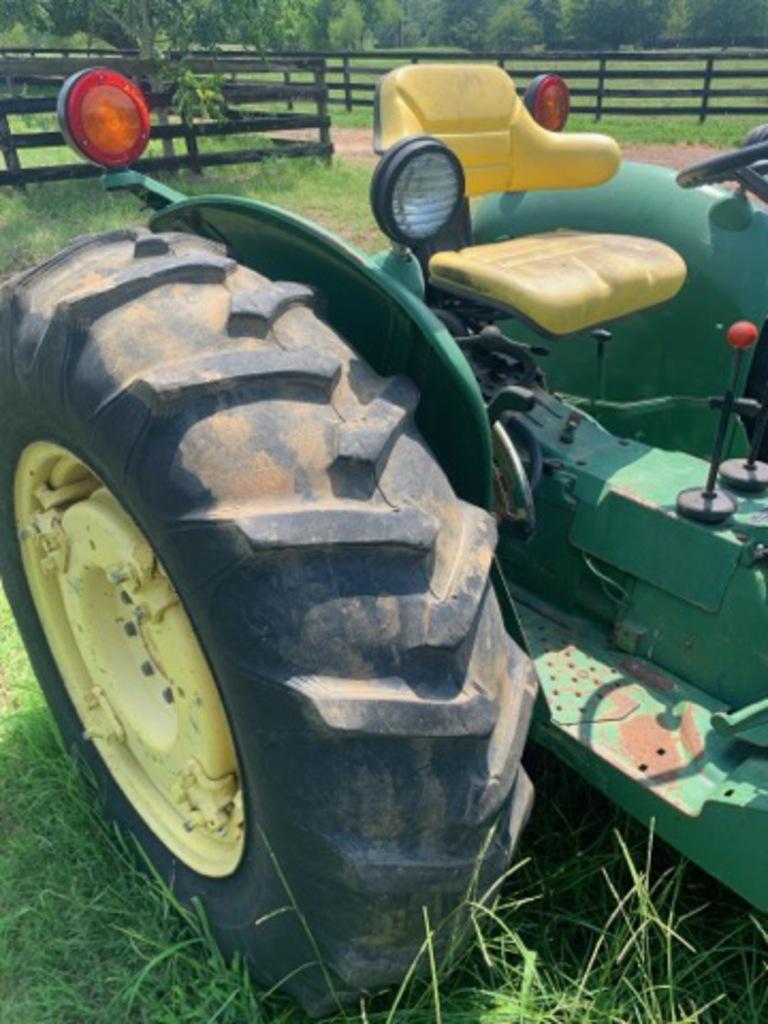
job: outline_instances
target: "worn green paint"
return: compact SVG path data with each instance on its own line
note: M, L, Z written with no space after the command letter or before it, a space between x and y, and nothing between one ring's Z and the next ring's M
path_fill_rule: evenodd
M674 173L664 168L627 162L613 180L600 188L497 195L487 198L475 213L474 234L478 242L565 228L646 236L667 242L684 256L689 270L687 282L676 299L660 307L633 316L611 326L615 336L607 351L607 399L612 403L599 412L601 420L612 431L669 449L679 448L701 454L708 450L712 439L711 413L704 405L688 402L657 407L621 409L621 404L673 396L705 396L721 392L731 358L723 337L723 326L743 317L761 324L768 313L768 214L721 186L683 191L676 183ZM551 387L573 395L595 396L597 376L594 341L587 335L576 335L553 344L551 355L544 361ZM537 336L519 323L507 323L510 335L526 340Z
M758 702L766 696L768 613L763 547L768 544L768 502L745 498L732 522L712 528L676 516L676 492L703 483L706 463L690 454L668 452L615 436L586 414L571 443L560 440L571 406L542 391L534 411L520 416L538 438L549 466L536 495L538 532L527 546L504 538L499 553L505 577L515 585L528 646L534 658L545 697L539 710L535 735L641 820L656 820L659 833L756 904L768 909L768 887L749 850L736 850L716 828L749 807L757 849L768 849L768 772L752 772L759 760L756 747L721 736L711 716Z
M380 270L393 280L398 282L421 302L425 301L425 283L424 274L418 261L408 250L402 251L393 248L373 256L372 261Z
M537 671L559 722L553 723L541 714L534 723L533 735L610 798L646 824L652 824L656 833L760 908L768 910L768 893L765 880L765 851L768 846L768 761L763 750L719 737L710 723L724 705L641 658L629 657L606 643L604 635L579 620L553 624L551 609L537 611L522 599L518 606Z
M709 447L717 415L697 398L721 390L729 359L718 325L743 316L761 321L766 305L764 260L767 218L717 190L683 194L663 172L629 167L612 186L577 194L496 197L478 212L478 236L567 226L654 234L679 247L691 267L690 282L677 302L621 323L610 350L607 401L594 403L595 347L589 338L573 338L556 345L548 369L554 385L580 394L582 421L570 443L562 441L563 426L574 407L544 390L532 412L517 411L537 437L548 465L536 495L538 531L527 545L503 536L492 573L510 634L528 647L543 686L533 734L605 793L759 908L768 909L764 864L768 841L768 763L763 749L730 735L722 720L760 724L766 693L768 601L762 552L768 544L768 502L746 498L731 523L713 528L678 518L674 508L677 490L703 482L706 465L692 454ZM421 388L420 425L461 496L488 506L491 489L491 452L487 415L471 372L454 342L422 302L423 280L396 253L372 260L322 229L267 204L221 196L171 201L145 180L124 182L162 208L150 221L154 230L183 229L226 241L240 261L273 277L304 281L317 287L327 304L323 314L379 372L409 374ZM672 453L641 442L650 436ZM629 439L605 429L618 424Z
M125 190L131 192L143 201L153 210L160 210L174 203L179 202L186 198L184 194L154 179L139 172L127 169L107 171L102 178L103 185L108 191L117 190Z

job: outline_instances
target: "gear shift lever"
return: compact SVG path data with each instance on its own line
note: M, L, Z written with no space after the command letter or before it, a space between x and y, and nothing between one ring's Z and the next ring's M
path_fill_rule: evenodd
M760 409L754 427L750 451L747 458L734 458L724 462L720 468L720 477L729 487L747 492L759 492L768 488L768 464L758 458L762 447L768 422L768 384L761 398ZM763 329L768 330L768 325Z
M735 394L745 353L757 340L758 328L748 321L739 321L731 326L727 333L727 342L734 351L733 364L730 386L724 395L718 427L706 482L703 488L691 488L681 491L677 498L677 510L680 515L706 523L720 523L728 519L737 510L737 502L731 495L716 486L724 446L735 400Z

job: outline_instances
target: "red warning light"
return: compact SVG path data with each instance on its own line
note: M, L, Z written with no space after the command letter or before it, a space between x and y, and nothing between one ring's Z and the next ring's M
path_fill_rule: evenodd
M58 98L57 110L61 130L71 147L93 162L106 167L125 167L137 159L148 145L151 125L147 102L141 90L129 79L113 70L95 68L77 72L64 83Z

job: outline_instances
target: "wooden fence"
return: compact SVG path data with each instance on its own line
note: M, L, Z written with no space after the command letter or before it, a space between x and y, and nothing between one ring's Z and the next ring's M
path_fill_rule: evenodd
M152 138L184 145L183 154L150 156L136 165L149 170L190 168L255 161L271 156L329 155L332 151L327 105L371 108L378 79L394 67L411 62L464 61L495 62L514 78L521 93L536 74L553 70L565 76L571 88L574 113L590 115L597 120L610 115L647 117L686 116L705 121L708 117L726 115L768 120L768 49L608 51L604 52L519 50L484 52L376 50L311 53L296 51L259 55L243 49L225 49L214 54L196 53L184 62L197 73L219 73L226 79L225 92L233 116L226 122L155 123ZM134 52L104 48L37 48L9 47L0 49L0 90L5 82L6 96L0 95L0 145L7 170L0 170L0 185L95 175L99 170L83 163L26 166L22 152L63 144L52 118L55 92L66 74L90 64L108 65L141 80L149 78L157 69ZM235 134L278 132L287 129L317 129L317 140L275 138L247 148L214 152L210 139ZM19 131L14 117L32 114L49 115L37 131ZM151 102L160 122L167 121L168 94L152 94Z
M455 61L495 62L517 81L521 93L529 81L539 73L554 71L563 75L571 87L574 113L591 115L597 120L608 115L633 116L693 116L702 121L715 115L768 117L768 50L732 51L692 51L534 52L530 51L469 53L450 51L412 51L390 51L325 53L329 101L347 108L372 106L376 79L397 65L416 62Z
M311 62L323 62L329 103L347 108L372 107L376 80L392 68L405 63L444 61L491 61L506 69L522 91L533 76L546 70L561 73L571 85L574 112L600 119L604 116L691 116L703 121L714 115L768 117L768 49L606 51L602 52L566 50L555 52L530 50L479 52L390 50L321 52L289 51L269 55L269 61L279 63L284 84L312 84ZM36 67L38 76L46 71L41 61L68 59L113 64L124 58L136 59L135 53L96 47L89 49L32 49L0 48L0 76L8 77L7 70ZM239 78L255 60L253 52L229 48L216 55L196 55L192 64Z
M61 51L50 51L30 57L7 51L0 53L0 87L4 81L6 93L0 96L0 146L6 169L0 171L0 184L23 188L27 183L80 178L101 175L101 168L84 162L58 162L64 141L54 118L58 89L69 74L87 66L95 58L138 81L146 91L154 116L150 140L163 143L163 155L149 155L133 164L136 170L152 171L188 168L200 173L205 167L257 162L271 157L330 156L332 152L324 60L314 57L260 58L252 54L231 59L197 56L186 65L198 73L218 72L228 77L222 89L228 106L226 120L201 120L185 123L168 115L172 105L172 93L152 90L148 85L157 68L133 55L107 51L62 55ZM240 148L217 148L208 141L235 135L237 143L250 134L260 138L245 140ZM48 155L31 166L25 163L22 153L49 150ZM266 133L303 129L301 137L273 136ZM317 132L317 138L305 138L308 128ZM185 152L177 153L173 142L181 143ZM304 112L294 110L300 104Z

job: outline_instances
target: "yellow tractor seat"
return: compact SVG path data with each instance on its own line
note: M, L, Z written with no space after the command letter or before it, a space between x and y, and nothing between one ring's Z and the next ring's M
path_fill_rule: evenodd
M493 305L551 336L561 336L583 331L660 304L674 297L683 286L687 271L685 262L672 248L658 241L639 237L562 230L433 254L428 265L432 285L456 295Z
M620 151L615 141L599 133L550 133L534 121L506 71L491 65L466 64L422 65L398 67L379 81L375 109L375 143L380 153L406 138L421 134L436 137L455 152L464 167L466 198L501 192L595 187L613 178L620 164ZM490 304L534 325L539 331L554 336L571 334L665 302L680 290L686 277L685 261L669 247L651 239L569 231L561 231L432 254L428 264L431 283L440 289Z

